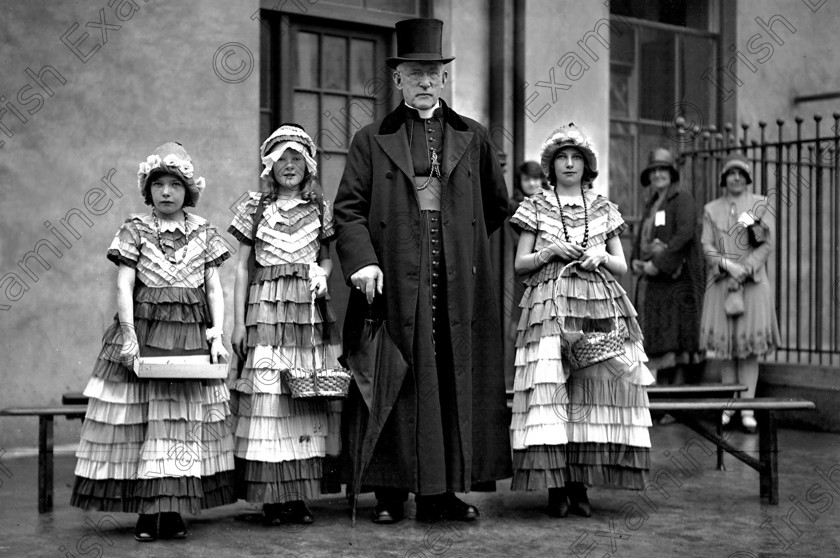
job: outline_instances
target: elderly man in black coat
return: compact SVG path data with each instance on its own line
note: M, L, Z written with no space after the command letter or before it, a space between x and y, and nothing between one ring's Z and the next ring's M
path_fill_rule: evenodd
M354 137L334 206L337 234L336 246L346 280L353 286L345 322L345 350L358 336L375 298L390 336L409 365L385 424L361 484L375 489L377 500L374 523L391 523L402 519L408 492L416 494L417 520L475 520L479 510L459 500L454 493L469 491L472 486L511 476L510 453L499 318L487 236L502 225L507 213L507 193L501 168L485 127L458 114L438 97L448 77L443 65L454 59L440 56L442 21L429 19L397 22L398 56L387 60L404 101L387 117L360 130ZM344 410L344 425L360 419L364 404L353 390ZM344 449L351 465L358 440L345 432ZM379 377L388 382L388 370L378 370Z

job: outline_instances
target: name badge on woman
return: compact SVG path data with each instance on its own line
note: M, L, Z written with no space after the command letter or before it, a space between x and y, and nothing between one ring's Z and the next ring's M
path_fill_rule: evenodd
M657 227L661 226L665 226L666 222L666 213L664 210L660 210L655 213L654 222L654 226Z

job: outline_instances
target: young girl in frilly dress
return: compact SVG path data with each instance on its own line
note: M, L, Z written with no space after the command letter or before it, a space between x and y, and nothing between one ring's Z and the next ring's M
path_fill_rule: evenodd
M307 501L325 492L338 492L339 485L328 487L324 477L335 468L334 459L340 454L340 403L316 399L294 399L280 376L282 369L336 367L341 345L332 310L327 301L327 279L332 270L328 243L334 233L331 207L318 193L314 179L317 170L315 143L298 124L281 125L262 145L263 181L268 192L251 192L238 207L229 231L241 242L235 289L235 324L232 339L233 349L244 364L231 386L234 401L236 458L239 496L249 502L262 504L265 524L312 523L314 519ZM312 295L324 301L315 304L313 321ZM255 262L255 270L249 275L249 259Z
M138 378L131 366L137 356L205 354L209 352L214 363L227 355L222 342L224 303L217 267L230 255L216 229L202 218L183 209L195 206L205 186L204 178L194 178L191 158L179 143L165 143L140 164L138 184L146 204L153 207L151 212L132 215L119 229L106 256L119 267L117 279L117 316L103 337L103 347L84 392L89 401L77 454L76 477L71 503L79 508L140 514L134 532L136 540L146 542L161 538L184 538L187 533L181 514L235 502L233 442L229 427L229 391L222 380L146 380Z
M549 514L564 518L569 512L588 517L592 513L585 486L595 484L640 489L646 480L649 467L649 407L645 386L653 382L642 346L642 337L634 309L615 277L627 271L619 235L627 227L614 204L588 190L597 174L597 160L590 140L572 124L555 131L543 145L541 164L551 186L524 200L510 222L521 234L515 261L516 272L524 275L526 283L516 345L512 435L514 477L511 485L514 490L549 489ZM629 334L621 356L573 369L563 352L581 332L607 332L614 329L616 313Z

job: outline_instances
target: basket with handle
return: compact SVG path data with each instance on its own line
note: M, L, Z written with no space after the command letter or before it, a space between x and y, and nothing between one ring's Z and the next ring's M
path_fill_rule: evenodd
M559 314L559 304L557 318L564 341L563 348L563 355L567 358L574 369L578 369L624 355L624 344L629 335L627 328L620 316L619 310L614 297L609 297L614 311L612 329L607 332L570 332L565 329L565 316ZM561 284L561 279L571 266L580 263L575 261L563 267L554 286L554 295L555 305L558 298L558 290ZM599 268L593 272L607 285L607 279Z
M315 325L315 295L313 291L310 306L310 320L312 325L311 332L312 369L296 368L290 368L281 371L282 377L291 391L292 397L297 399L306 398L343 398L347 396L352 373L348 369L339 366L330 368L325 366L326 356L326 344L323 344L322 368L316 368L316 351L314 335Z

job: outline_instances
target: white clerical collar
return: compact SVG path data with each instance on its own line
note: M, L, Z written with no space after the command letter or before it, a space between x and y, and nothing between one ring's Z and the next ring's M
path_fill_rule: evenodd
M428 119L433 117L434 111L440 107L440 101L438 100L434 106L428 109L419 109L412 106L406 102L405 105L410 108L418 112L419 116L423 119Z

